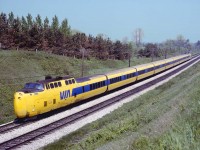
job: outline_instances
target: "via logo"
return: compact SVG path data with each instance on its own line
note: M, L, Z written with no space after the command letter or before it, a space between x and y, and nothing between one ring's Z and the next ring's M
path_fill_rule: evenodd
M67 98L70 97L70 90L68 90L60 92L60 99L62 100Z

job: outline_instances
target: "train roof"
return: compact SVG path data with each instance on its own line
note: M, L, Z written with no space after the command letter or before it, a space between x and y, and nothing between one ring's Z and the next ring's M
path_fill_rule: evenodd
M43 83L42 84L56 81L69 79L74 77L70 76L66 76L62 77L60 76L53 78L51 76L47 76L46 78L45 76L45 80L36 81L39 83Z
M76 82L79 83L89 81L96 78L104 76L103 74L95 74L97 75L85 76L87 77L76 78Z
M124 69L120 69L112 71L105 73L107 75L111 75L117 73L119 73L129 71L134 69L132 68L122 68Z

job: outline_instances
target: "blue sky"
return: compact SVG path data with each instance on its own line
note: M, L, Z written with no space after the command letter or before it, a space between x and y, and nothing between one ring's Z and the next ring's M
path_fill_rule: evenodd
M95 36L100 33L108 36L113 40L121 40L125 37L128 37L129 40L133 40L133 33L136 28L142 28L144 33L143 42L162 42L168 39L175 39L179 34L183 35L186 39L190 39L191 42L195 42L200 39L200 0L0 0L0 12L8 13L12 11L17 16L21 17L22 15L25 16L29 13L34 17L39 13L43 19L47 16L51 20L54 15L57 15L60 21L67 18L70 25L72 29L76 29L81 31L87 34L91 34Z

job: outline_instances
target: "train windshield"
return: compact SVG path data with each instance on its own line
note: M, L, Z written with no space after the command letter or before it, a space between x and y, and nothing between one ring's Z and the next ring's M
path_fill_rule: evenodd
M24 89L37 90L41 90L39 91L44 90L44 88L43 84L39 83L26 83Z

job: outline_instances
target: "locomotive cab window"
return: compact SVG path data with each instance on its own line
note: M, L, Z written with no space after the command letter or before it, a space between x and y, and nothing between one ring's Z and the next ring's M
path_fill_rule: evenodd
M43 91L44 89L44 88L43 84L39 83L26 83L24 87L24 89L35 90L39 91Z

